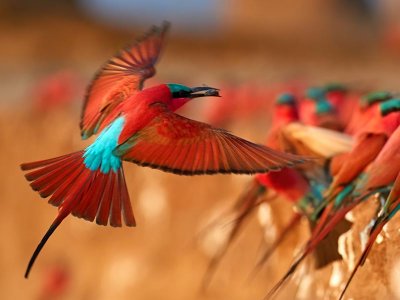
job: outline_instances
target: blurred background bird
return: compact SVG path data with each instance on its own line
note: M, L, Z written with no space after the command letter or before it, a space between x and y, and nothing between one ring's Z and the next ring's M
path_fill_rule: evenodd
M301 262L323 242L327 235L337 228L339 223L345 219L346 214L356 207L360 202L374 196L378 198L386 197L398 173L397 151L398 147L399 105L398 99L385 99L374 102L367 110L371 111L366 126L360 126L359 132L355 132L356 141L354 145L341 161L341 165L338 172L334 175L328 187L324 190L322 205L317 206L313 217L317 217L316 226L311 232L311 236L302 250L287 272L269 292L268 297L272 296L282 287L295 271ZM385 215L386 221L382 222L382 218L378 214L382 208L391 204L381 204L381 208L377 210L376 216L372 220L373 226L367 243L367 247L354 269L340 296L343 297L345 291L359 266L364 263L372 244L381 228L382 224L388 221L387 214ZM392 197L386 203L393 201Z
M396 184L388 197L399 170L397 160L399 128L399 101L389 92L373 92L364 96L360 94L358 103L351 97L351 105L357 112L352 115L350 119L341 118L337 108L345 103L345 90L340 86L328 84L325 88L315 87L305 90L305 97L298 100L291 94L284 94L277 98L272 124L267 141L268 145L294 153L319 157L321 161L291 169L283 169L279 172L257 175L232 207L228 213L205 229L205 235L210 234L220 226L232 222L225 241L211 259L207 272L204 279L207 284L213 273L246 220L250 218L251 212L266 200L270 201L267 192L274 191L273 197L279 196L290 200L296 209L286 226L271 247L264 252L256 264L255 272L261 267L304 216L310 222L310 237L287 272L267 294L267 299L278 292L294 273L304 259L314 252L315 268L323 268L343 258L339 251L339 238L351 229L353 223L346 220L346 215L367 199L375 197L379 200L379 205L372 220L365 230L371 227L369 235L366 239L365 250L353 270L339 297L342 297L359 267L363 264L373 244L383 227L398 210L398 203L393 204L397 190Z

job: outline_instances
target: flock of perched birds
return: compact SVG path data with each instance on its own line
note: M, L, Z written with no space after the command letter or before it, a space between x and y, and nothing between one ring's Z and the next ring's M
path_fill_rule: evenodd
M181 175L197 175L223 173L256 174L250 184L231 209L237 217L235 225L230 232L228 241L213 259L209 268L213 270L251 212L265 199L264 195L269 191L274 191L274 195L288 200L295 208L291 220L269 251L264 254L258 265L265 261L303 217L310 222L311 233L308 241L287 272L266 297L272 297L295 271L302 261L314 251L317 255L317 266L323 266L341 258L336 249L338 236L351 228L351 224L344 216L363 201L376 201L379 205L369 230L368 242L340 297L341 299L359 266L363 265L378 235L400 208L400 155L398 151L400 144L400 99L388 92L376 92L364 95L350 91L342 85L334 84L311 88L299 93L283 93L277 97L273 110L273 121L265 146L250 142L221 129L180 116L174 112L191 100L202 97L219 97L219 89L205 86L191 88L178 84L165 84L143 89L144 81L155 74L155 67L169 27L166 23L159 27L153 27L145 36L123 49L108 61L95 76L87 91L80 124L83 140L98 134L94 142L86 149L55 158L21 165L32 188L44 198L50 197L49 203L58 207L58 215L33 253L25 275L27 277L39 253L50 236L69 214L103 225L122 226L123 221L128 227L136 224L125 182L122 162L127 161Z
M341 258L338 252L338 237L349 230L352 225L345 216L361 203L367 201L376 201L379 207L369 225L369 235L364 249L339 298L342 299L346 290L359 267L363 265L375 241L385 225L389 222L400 208L400 154L398 150L400 146L400 99L388 92L371 92L364 95L350 91L342 84L329 84L325 86L308 88L302 93L283 93L276 100L273 112L272 127L269 132L266 143L271 148L315 158L312 162L282 169L276 172L257 174L234 204L229 213L235 221L229 232L227 240L216 253L209 266L207 279L211 276L220 260L250 214L261 203L276 198L287 199L295 208L291 219L271 246L262 256L257 265L258 268L270 257L273 252L302 219L306 218L310 224L311 234L306 243L291 265L287 272L268 294L267 298L274 296L296 270L302 261L312 253L315 253L316 267L319 268ZM217 222L212 227L222 225Z

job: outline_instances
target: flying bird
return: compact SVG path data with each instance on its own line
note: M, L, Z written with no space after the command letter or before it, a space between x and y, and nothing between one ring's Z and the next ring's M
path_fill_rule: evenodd
M209 125L180 116L174 112L191 100L207 96L219 97L219 89L205 86L191 88L180 84L163 84L143 89L145 80L155 75L155 66L162 49L169 24L165 23L161 26L152 28L146 35L120 51L105 64L95 76L88 88L82 112L80 126L82 138L86 139L98 133L96 140L86 149L51 159L21 164L22 170L29 171L25 176L34 190L44 198L50 197L48 203L58 207L58 214L32 255L25 274L26 279L38 255L49 238L64 219L70 214L101 225L122 226L123 221L128 227L136 225L125 180L122 161L126 161L180 175L192 175L226 173L249 174L275 171L304 162L304 158L274 150L242 139L222 129L214 128Z

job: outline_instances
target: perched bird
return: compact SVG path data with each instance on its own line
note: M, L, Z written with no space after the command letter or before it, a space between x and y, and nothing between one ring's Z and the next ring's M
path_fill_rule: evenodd
M325 96L328 102L331 103L333 107L338 108L346 102L346 95L348 91L348 89L345 85L338 83L327 83L323 88L325 92Z
M349 123L349 121L353 116L353 111L357 108L360 96L358 92L353 91L348 87L342 84L338 83L330 83L324 86L325 94L327 101L335 108L336 114L339 120L342 127Z
M306 90L304 100L303 98L299 105L300 120L304 123L308 125L319 126L335 130L342 130L343 126L340 122L337 111L335 105L337 101L331 101L327 98L327 94L324 88L320 87L311 87Z
M299 172L294 169L284 168L278 172L259 174L255 176L257 181L263 186L267 188L275 191L286 197L290 201L295 202L303 195L308 192L308 184ZM298 108L298 104L293 94L285 93L280 95L277 99L273 116L272 127L268 135L266 143L267 146L280 151L282 149L281 140L282 129L289 124L290 124L299 120Z
M281 142L286 145L284 149L292 153L318 157L314 164L305 165L298 168L301 172L309 187L308 192L301 197L297 198L296 206L299 212L307 218L311 231L314 231L318 224L318 219L319 215L314 214L316 210L323 202L322 192L330 185L331 178L327 172L327 167L331 158L346 153L351 150L354 142L351 136L332 129L335 128L340 130L343 126L330 126L335 123L339 124L339 117L336 113L336 105L340 105L343 100L333 102L328 107L332 108L330 115L332 122L325 122L326 119L317 117L304 120L311 121L314 126L304 124L297 122L293 122L285 126L282 130ZM337 250L338 237L350 228L350 224L347 220L343 220L318 246L314 252L315 264L315 268L321 268L332 262L341 258ZM295 190L296 185L291 184L289 190ZM323 99L320 101L329 101L329 99ZM316 110L314 114L319 114ZM265 176L261 174L259 176Z
M341 208L336 212L314 240L314 244L322 240L345 216L345 215L361 202L367 199L374 194L378 194L385 195L391 185L395 182L384 208L382 214L377 216L375 223L371 230L370 238L367 244L366 249L357 263L343 292L343 294L358 269L364 262L377 236L383 228L383 225L387 223L394 214L395 205L391 204L397 199L395 196L398 191L398 187L396 187L396 181L400 181L397 177L400 172L400 155L398 152L400 145L400 126L395 131L389 138L377 157L359 177L358 181L354 184L353 191L347 193L342 201L336 205L341 204ZM350 200L344 201L346 199Z
M250 214L262 201L281 196L297 206L309 201L310 197L314 197L315 192L304 174L298 170L291 168L285 168L277 172L273 172L256 175L253 181L249 184L231 209L229 216L234 216L234 222L226 241L216 254L212 257L205 278L206 283L208 282L223 256ZM306 155L328 158L339 153L349 151L352 144L351 138L341 133L323 128L304 125L299 123L299 105L298 101L293 93L282 93L276 100L272 118L272 127L268 134L266 145L274 149L282 150L282 141L290 136L291 142L294 138L301 143L310 146ZM279 236L264 253L258 262L255 270L256 272L299 222L303 213L293 212L289 222L283 229ZM320 112L314 100L303 100L312 105L300 106L307 111L305 121L320 126L328 125L325 120L318 117L319 113L334 112L334 106L328 103L320 104ZM337 252L334 248L332 253L317 255L321 266L339 258ZM276 193L274 197L265 197L268 191ZM222 226L219 222L212 226ZM338 241L336 234L332 240ZM332 246L334 242L329 242L327 246ZM328 106L328 110L321 109ZM327 102L326 98L320 101Z
M378 188L391 184L395 179L400 167L396 153L396 149L400 146L400 135L398 126L400 125L400 99L390 99L375 105L379 108L378 115L367 123L365 131L359 133L359 139L354 147L343 160L338 172L335 174L327 195L336 189L340 189L336 192L333 192L335 196L342 191L342 195L337 197L336 201L331 203L329 207L338 206L339 200L341 201L352 191L352 196L357 198ZM356 184L353 184L354 179L362 177ZM324 214L330 213L326 208ZM376 111L375 107L371 107Z
M192 88L178 84L163 84L143 89L144 81L155 74L154 66L158 59L169 25L166 23L159 27L153 27L148 34L122 50L105 64L96 75L87 91L80 124L82 138L86 139L95 134L99 134L95 141L86 149L52 159L21 164L22 171L31 171L25 175L34 190L38 192L43 198L50 197L49 203L58 207L58 214L31 257L25 275L27 277L41 249L54 231L69 214L103 225L122 226L122 216L127 226L135 226L136 222L132 210L124 176L122 161L129 161L142 166L146 166L181 175L192 175L226 173L251 174L276 170L303 162L304 158L274 150L239 138L222 129L214 128L207 124L188 119L174 113L178 109L192 99L208 96L219 97L219 89L204 86Z
M350 152L335 156L330 163L330 172L332 177L336 178L337 181L348 181L348 178L353 178L354 173L358 174L360 168L362 169L365 165L365 158L357 155L360 153L363 155L374 157L380 150L388 136L393 131L393 127L388 130L384 128L388 126L382 126L387 120L382 120L381 107L380 103L388 100L393 97L391 93L382 91L373 92L361 97L359 106L355 110L345 129L345 133L355 136L355 138L359 146L354 148L353 155L358 157L354 160ZM346 169L355 171L351 175L344 178L339 179L338 173L346 174ZM366 125L372 123L371 120L377 120L377 122L382 124L379 126L368 126ZM360 167L354 168L354 164L360 165L360 160L362 165ZM391 118L387 123L392 123Z
M388 186L392 184L400 170L400 157L397 152L400 145L400 111L400 99L391 99L380 103L376 103L374 107L375 117L369 121L364 132L359 133L361 138L361 142L365 143L364 147L359 147L360 140L354 147L342 167L346 168L346 172L338 173L340 180L334 178L325 196L329 197L328 201L324 203L322 215L319 218L317 225L307 243L296 260L292 264L287 272L268 294L269 297L278 291L278 290L295 271L300 263L314 250L345 216L347 212L351 210L362 201L378 191L382 188L387 191ZM374 230L368 243L370 248L373 242L376 238L376 233ZM379 225L373 227L381 230L382 221ZM397 205L387 204L394 210ZM355 271L363 261L360 260ZM392 197L390 201L397 201ZM375 137L377 140L370 140ZM370 141L375 141L369 145ZM354 168L349 168L350 164ZM350 278L354 277L354 272ZM385 138L380 141L383 136Z
M350 211L362 201L374 194L387 191L387 187L392 185L400 171L400 155L398 152L400 145L400 127L398 127L388 140L376 158L359 177L360 178L347 188L340 201L336 200L334 204L336 212L332 213L332 217L326 223L318 234L313 236L313 244L316 244L324 239L327 234L345 217L346 213Z
M327 200L332 199L338 195L345 187L348 184L353 180L375 159L385 144L388 138L396 129L400 123L400 113L389 113L396 110L397 99L387 100L383 102L375 101L370 105L365 113L369 118L362 117L358 120L363 120L358 127L353 133L355 139L355 143L351 151L343 155L338 158L339 162L333 158L333 163L334 167L332 172L333 180L329 188L325 193ZM332 207L332 203L324 213L326 216Z
M389 92L385 91L376 91L367 94L360 98L360 102L358 106L353 111L352 116L345 128L345 132L353 135L362 130L366 123L377 114L377 105L381 102L383 102L393 98L393 94Z

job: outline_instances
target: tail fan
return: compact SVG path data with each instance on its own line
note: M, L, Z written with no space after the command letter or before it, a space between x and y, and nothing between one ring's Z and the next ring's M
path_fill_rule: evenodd
M107 174L103 173L99 170L92 171L85 166L83 156L84 151L78 151L70 154L51 159L29 163L25 163L20 166L23 171L31 171L24 176L30 183L31 187L36 191L44 198L50 197L48 201L51 204L58 207L58 215L38 245L29 262L25 275L26 279L28 277L31 269L37 257L49 238L65 218L70 214L91 221L95 219L97 224L102 225L107 225L108 220L111 226L118 227L122 226L121 212L127 226L135 226L136 224L131 205L127 189L122 166L115 172L111 170Z

